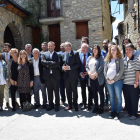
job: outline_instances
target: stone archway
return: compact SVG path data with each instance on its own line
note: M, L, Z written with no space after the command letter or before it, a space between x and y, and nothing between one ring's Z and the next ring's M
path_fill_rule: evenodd
M6 27L4 34L4 44L6 42L11 43L13 49L13 47L14 47L20 50L22 46L22 40L19 30L14 23L9 23Z

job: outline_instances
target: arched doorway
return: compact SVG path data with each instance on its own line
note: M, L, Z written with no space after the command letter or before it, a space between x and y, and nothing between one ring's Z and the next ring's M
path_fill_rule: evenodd
M13 35L11 29L10 30L9 26L7 26L4 33L4 43L10 43L12 48L15 48L15 44Z
M10 23L6 26L4 34L4 44L5 42L10 43L12 48L16 48L20 50L22 49L22 42L21 35L18 28L17 27L14 23Z

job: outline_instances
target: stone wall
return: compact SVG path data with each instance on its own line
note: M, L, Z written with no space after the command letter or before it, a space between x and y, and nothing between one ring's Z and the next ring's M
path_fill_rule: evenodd
M4 32L7 26L11 29L14 39L16 47L16 48L20 49L24 48L25 44L29 42L29 43L33 43L32 42L31 30L27 30L29 29L27 28L22 24L22 20L23 20L21 17L14 13L2 7L0 7L0 27L1 25L0 32L0 50L2 50L2 46L4 41Z
M75 23L71 21L77 20L81 20L90 19L90 21L88 21L89 34L89 38L90 46L91 47L94 45L92 44L97 44L101 45L102 43L102 25L101 0L97 1L98 0L62 0L63 6L62 4L63 15L65 18L66 19L62 22L60 22L61 34L61 42L70 41L73 45L73 49L77 50L78 49L80 48L81 43L81 39L76 39L76 23Z
M130 0L128 0L128 6L129 4L128 9L128 10L124 16L125 17L124 20L124 28L125 38L130 38L130 39L132 42L134 46L138 47L137 42L137 37L139 37L140 35L138 32L138 25L136 20L136 26L135 28L134 21L134 20L131 15L130 11L132 10L133 6L133 2Z

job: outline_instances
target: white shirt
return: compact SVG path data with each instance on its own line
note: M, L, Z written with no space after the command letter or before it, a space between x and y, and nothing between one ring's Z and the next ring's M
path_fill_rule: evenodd
M5 62L6 60L6 56L8 53L8 62L10 59L10 53L8 52L7 54L5 51Z
M50 54L50 58L52 61L52 58L54 51L51 53L49 50ZM50 69L50 74L52 74L52 69Z
M33 62L34 70L34 76L40 75L39 68L39 57L36 61L34 58Z
M6 81L3 75L3 68L1 60L0 62L0 85L5 85L6 83Z
M28 59L31 59L31 55L32 54L28 55Z

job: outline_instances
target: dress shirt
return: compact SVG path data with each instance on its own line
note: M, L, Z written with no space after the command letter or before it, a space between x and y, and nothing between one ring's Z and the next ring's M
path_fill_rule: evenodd
M39 57L36 61L34 58L33 62L34 70L34 76L40 75L39 68Z
M50 54L50 58L52 61L52 58L54 51L51 53L49 50ZM50 74L52 74L52 69L50 69Z
M31 55L32 54L28 55L28 59L31 59Z
M10 53L8 51L8 62L10 59ZM5 51L5 62L6 60L6 55L7 53Z
M0 62L0 85L5 85L6 83L6 81L3 75L3 66L1 60Z

